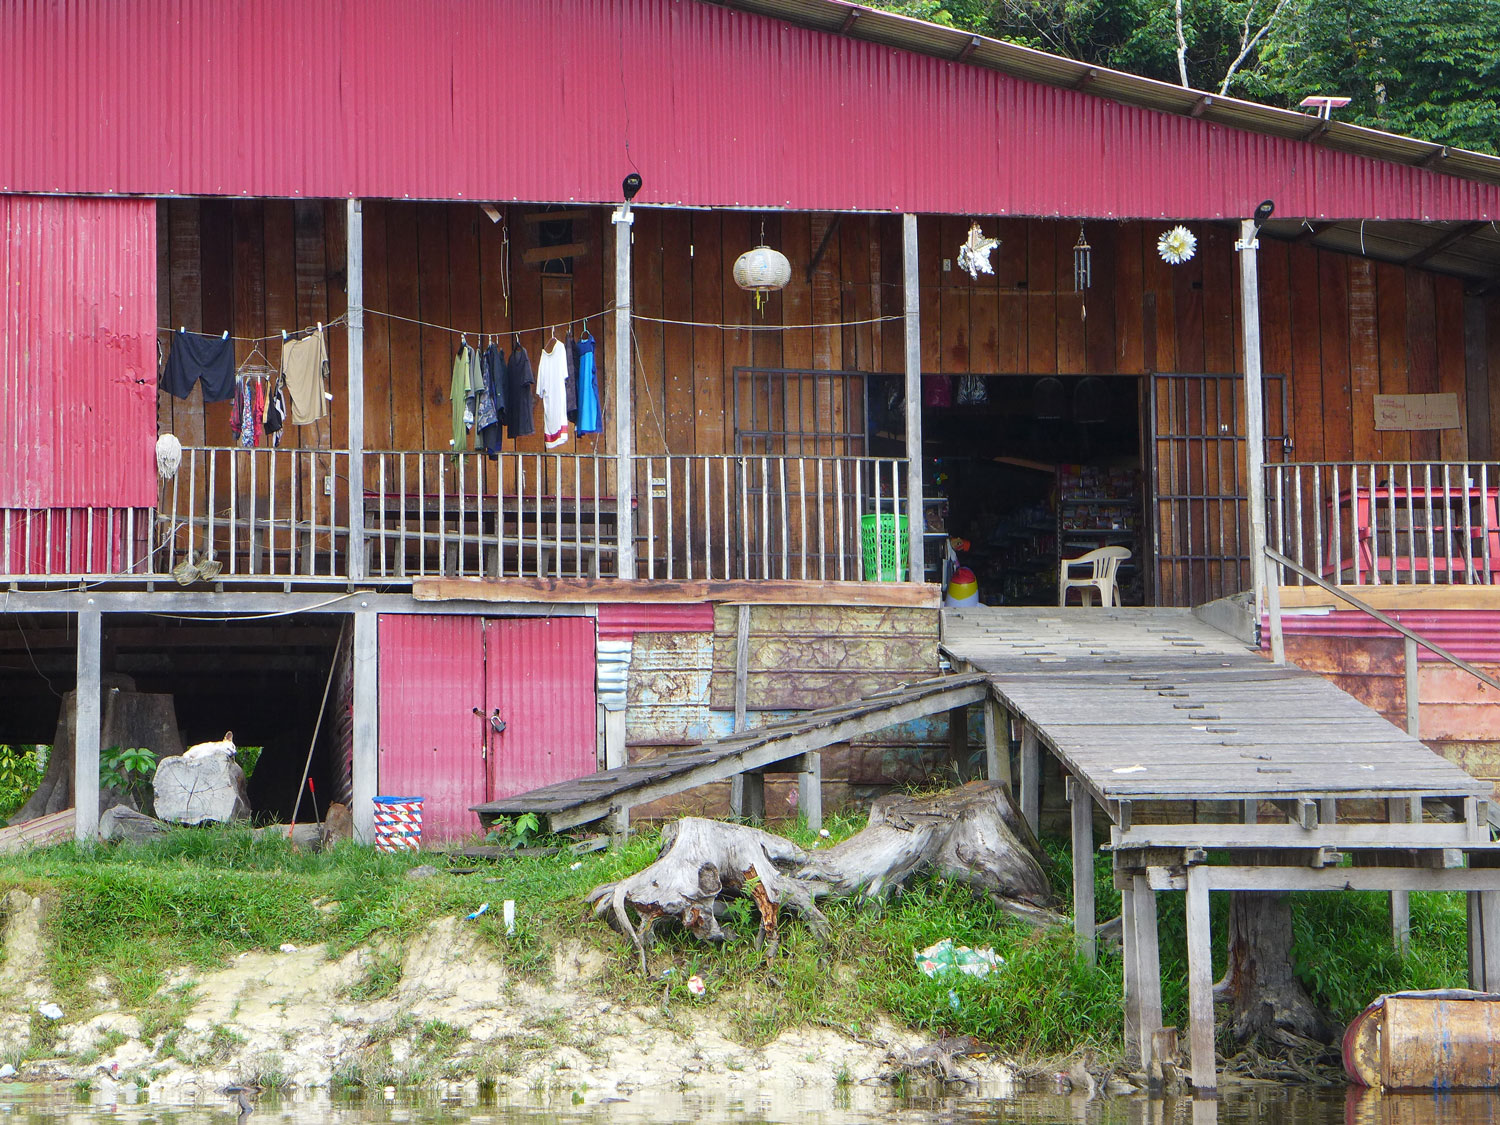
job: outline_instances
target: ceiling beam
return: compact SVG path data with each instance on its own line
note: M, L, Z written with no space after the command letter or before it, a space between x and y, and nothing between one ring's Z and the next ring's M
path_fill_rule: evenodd
M1311 223L1301 229L1296 235L1291 237L1291 241L1298 244L1314 240L1322 233L1336 226L1337 222L1323 222Z
M955 61L961 63L966 62L974 53L983 41L980 36L971 36L959 51L955 57Z
M1475 221L1462 224L1448 231L1427 246L1405 259L1403 265L1410 267L1420 266L1438 254L1487 225L1485 221Z
M1199 118L1210 108L1214 105L1214 97L1206 94L1199 97L1194 104L1190 112L1191 118Z
M1076 91L1083 91L1093 84L1099 73L1098 68L1094 67L1088 67L1074 82L1072 88Z
M1425 169L1429 169L1446 160L1451 154L1451 148L1447 145L1437 145L1418 161L1418 166Z

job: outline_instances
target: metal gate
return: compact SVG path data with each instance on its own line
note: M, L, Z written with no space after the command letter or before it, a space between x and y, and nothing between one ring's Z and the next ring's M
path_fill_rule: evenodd
M1157 560L1155 599L1157 605L1192 606L1237 593L1250 587L1249 516L1246 485L1242 374L1170 374L1154 373L1149 400L1153 549ZM1284 461L1289 417L1285 378L1280 375L1263 375L1266 463Z

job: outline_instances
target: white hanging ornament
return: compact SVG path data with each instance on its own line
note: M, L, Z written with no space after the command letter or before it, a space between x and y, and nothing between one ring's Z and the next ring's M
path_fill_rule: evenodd
M767 294L783 289L790 282L791 268L788 259L778 251L764 244L764 228L762 224L761 244L739 256L733 267L733 278L740 288L755 293L757 311L761 308Z
M1162 259L1169 264L1178 265L1191 259L1196 251L1197 237L1184 226L1178 225L1166 231L1158 238L1157 249Z
M159 475L163 480L173 478L180 467L182 456L182 448L180 442L174 435L168 433L160 435L156 444L155 455Z
M977 278L980 273L993 274L993 268L989 259L990 253L999 246L1000 240L984 236L978 222L973 222L969 231L967 241L958 249L958 261L960 268L964 270L973 278Z

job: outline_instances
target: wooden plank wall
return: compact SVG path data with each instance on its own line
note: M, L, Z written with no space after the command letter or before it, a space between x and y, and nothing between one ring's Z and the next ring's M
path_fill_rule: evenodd
M892 216L669 211L645 207L635 212L636 366L633 401L637 449L644 453L732 453L733 368L747 365L875 372L900 370L900 320L844 327L756 333L745 329L900 317L901 290L900 220ZM931 375L1231 372L1241 369L1234 231L1230 226L1199 225L1199 253L1184 266L1168 267L1154 251L1159 223L1089 223L1094 286L1080 295L1071 283L1076 222L982 217L983 229L1000 237L992 274L971 279L955 265L969 219L931 215L919 223L923 369ZM1265 370L1288 375L1293 459L1486 458L1500 452L1500 395L1489 392L1489 372L1500 368L1500 298L1466 297L1459 279L1264 238L1260 256ZM502 332L585 316L600 343L601 383L609 391L612 289L613 232L606 209L588 208L577 238L590 246L570 278L548 276L523 262L525 206L504 208L504 229L472 204L366 203L366 300L370 309L477 332ZM343 201L175 200L160 203L160 324L251 336L336 318L343 312ZM366 429L369 448L446 450L451 426L447 396L455 333L371 314L366 327ZM1440 432L1374 432L1374 393L1456 393L1465 428ZM731 280L735 257L761 239L788 254L793 281L760 310ZM161 396L158 421L188 444L229 442L229 404L203 405L197 391L187 401ZM335 395L330 423L288 430L287 444L343 446L345 357L341 329L329 339ZM609 450L606 433L577 440L578 451ZM521 336L534 364L546 338L533 330ZM514 242L506 274L501 233L507 227ZM809 283L806 266L834 226ZM541 449L541 434L512 443L521 450ZM843 424L825 405L820 422Z

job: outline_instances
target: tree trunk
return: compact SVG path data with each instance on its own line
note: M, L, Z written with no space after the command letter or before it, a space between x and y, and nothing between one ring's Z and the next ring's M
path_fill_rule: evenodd
M718 923L715 909L723 895L743 894L755 901L761 920L757 939L775 948L779 909L784 905L803 917L818 934L826 931L827 922L814 903L820 896L877 897L926 872L963 882L1031 921L1063 921L1046 908L1052 903L1040 851L1003 784L975 782L956 790L921 799L891 795L875 802L866 829L840 844L808 854L784 839L747 826L689 817L665 828L658 860L638 874L595 888L589 897L597 916L606 919L629 938L647 972L646 952L654 925L662 918L674 919L703 941L721 941L734 937Z
M1289 898L1283 893L1241 892L1231 894L1227 971L1223 980L1215 988L1215 998L1230 1005L1229 1032L1238 1043L1264 1038L1286 1045L1298 1045L1298 1040L1329 1041L1337 1031L1323 1013L1318 1010L1295 976L1292 952L1293 933Z
M176 719L173 695L136 693L131 677L110 674L101 678L101 751L116 747L147 747L159 757L181 754L183 749ZM73 807L76 715L76 692L67 692L63 698L58 726L48 758L47 768L37 790L10 820L13 825ZM120 789L104 786L100 792L100 812L116 804L135 805Z

